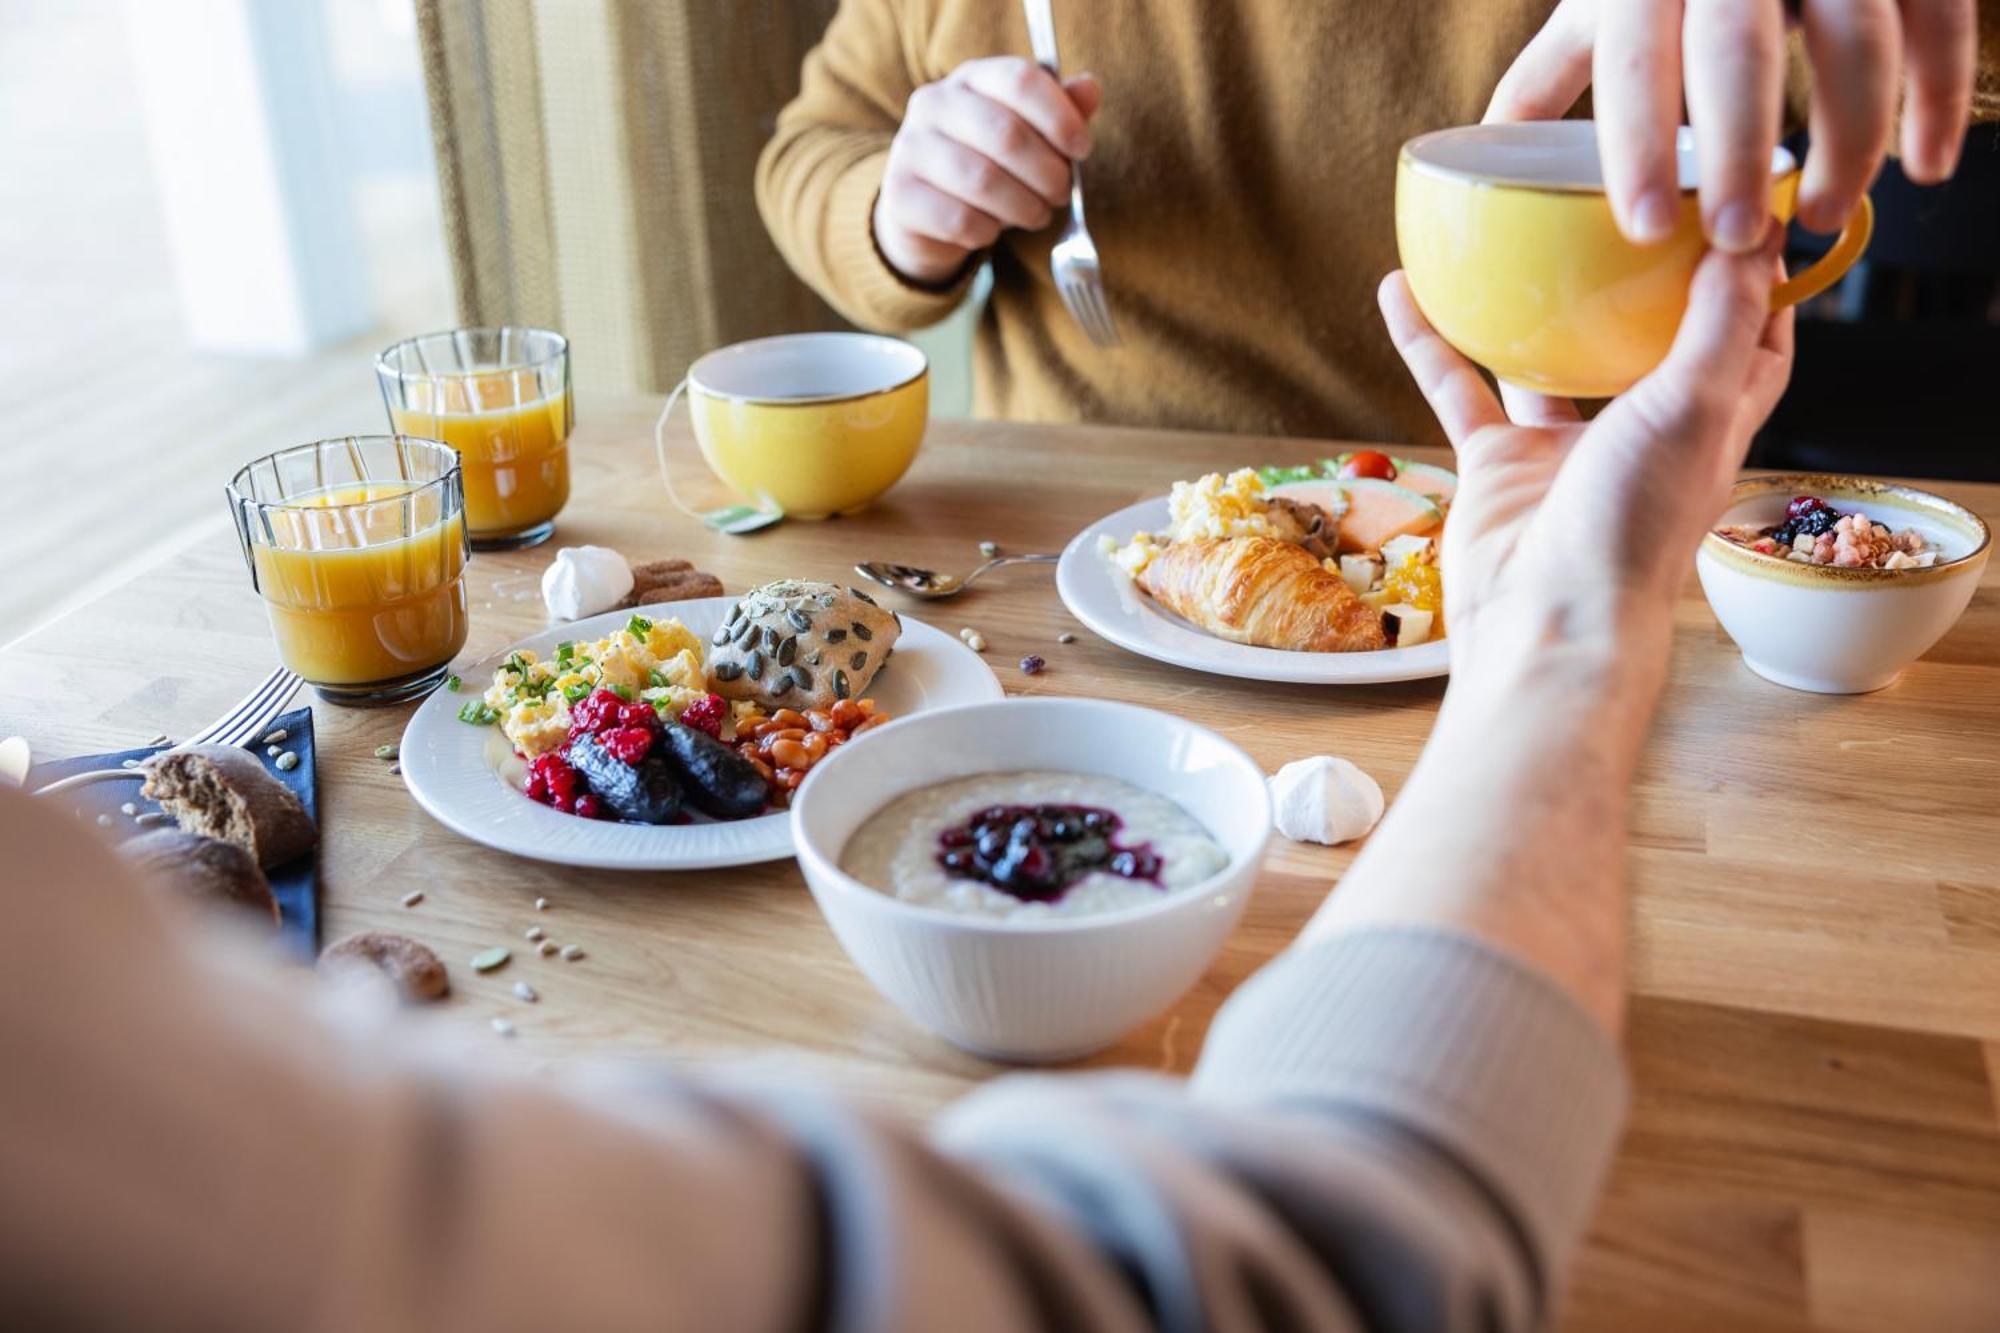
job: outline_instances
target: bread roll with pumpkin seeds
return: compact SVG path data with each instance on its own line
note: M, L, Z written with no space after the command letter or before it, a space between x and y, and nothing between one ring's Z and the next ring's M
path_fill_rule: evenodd
M750 701L767 710L824 708L839 700L860 698L884 663L901 632L900 619L857 589L817 581L779 580L746 592L714 635L708 663L710 688L726 699Z

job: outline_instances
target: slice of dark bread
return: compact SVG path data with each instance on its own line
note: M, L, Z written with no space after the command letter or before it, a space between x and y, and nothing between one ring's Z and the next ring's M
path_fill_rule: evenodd
M249 853L266 870L294 859L316 844L316 827L296 796L267 770L255 755L235 747L203 746L161 754L145 764L144 794L158 802L183 830L233 843Z
M203 908L225 907L253 915L275 928L280 922L279 906L265 877L250 853L237 844L182 830L161 828L133 837L119 845L118 852L158 884L180 898Z

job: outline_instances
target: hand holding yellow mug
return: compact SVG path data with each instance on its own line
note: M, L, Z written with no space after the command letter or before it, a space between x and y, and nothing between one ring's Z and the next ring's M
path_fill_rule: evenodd
M1398 160L1395 224L1401 261L1420 311L1451 345L1507 383L1558 397L1609 398L1630 387L1663 360L1684 313L1693 272L1706 248L1695 191L1697 179L1691 133L1683 127L1677 143L1681 196L1677 226L1665 241L1644 247L1622 236L1605 193L1594 124L1587 120L1461 126L1420 136L1405 144ZM1860 257L1872 233L1872 209L1865 198L1829 251L1810 267L1773 288L1774 309L1806 299L1830 287ZM1772 216L1789 222L1796 204L1801 170L1791 154L1780 147L1773 156L1771 194Z

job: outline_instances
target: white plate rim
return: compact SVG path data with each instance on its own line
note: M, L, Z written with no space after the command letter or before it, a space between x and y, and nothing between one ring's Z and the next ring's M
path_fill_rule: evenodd
M509 654L526 649L545 655L564 639L597 639L639 613L655 619L677 617L705 639L741 597L721 596L624 609L549 628L516 641L457 672L469 687L459 694L440 689L424 700L407 723L398 752L404 785L419 806L445 828L476 843L527 859L590 869L625 870L699 870L783 860L795 854L788 810L747 820L656 827L578 819L532 802L500 781L483 755L487 731L458 722L457 709L481 695L470 683L487 681ZM904 614L892 670L916 658L936 657L950 679L948 698L899 712L898 716L959 704L1002 699L1005 691L986 662L954 636Z
M1156 605L1098 551L1099 537L1108 534L1122 545L1137 531L1163 531L1170 522L1168 497L1161 496L1131 504L1090 524L1069 542L1060 556L1056 575L1057 591L1066 608L1094 634L1129 652L1174 666L1235 678L1284 683L1338 685L1379 684L1436 678L1449 673L1449 638L1412 647L1355 653L1305 653L1230 643L1185 623Z

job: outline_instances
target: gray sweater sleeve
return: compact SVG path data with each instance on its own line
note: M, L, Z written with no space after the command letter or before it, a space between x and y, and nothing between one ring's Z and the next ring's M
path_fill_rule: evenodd
M38 805L0 789L0 888L20 937L37 941L0 978L0 1324L55 1328L475 1330L549 1329L884 1330L1519 1330L1546 1324L1615 1141L1627 1094L1612 1043L1559 992L1520 964L1449 933L1372 928L1288 951L1240 989L1217 1017L1192 1082L1132 1074L1004 1076L946 1112L927 1134L801 1085L707 1075L586 1084L579 1069L542 1081L487 1077L438 1054L385 1012L356 1030L327 1022L307 985L174 926L105 849L49 833Z

